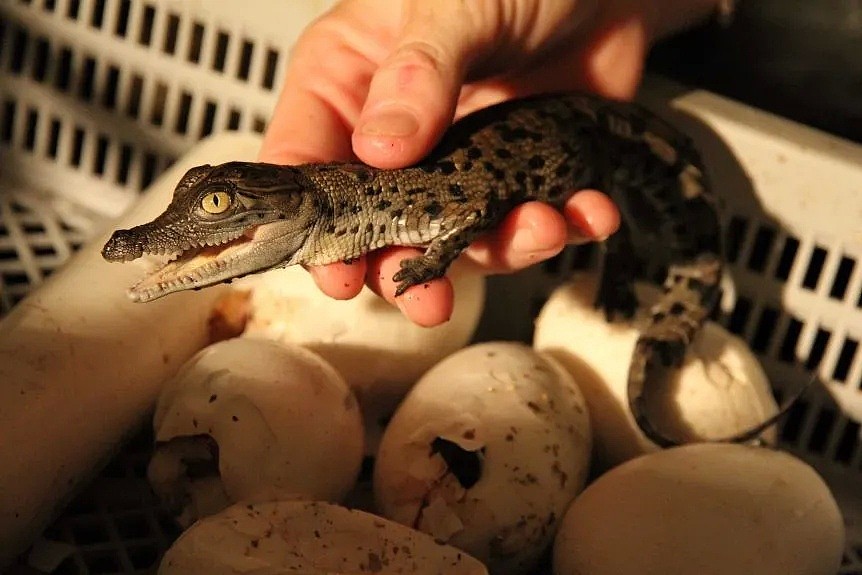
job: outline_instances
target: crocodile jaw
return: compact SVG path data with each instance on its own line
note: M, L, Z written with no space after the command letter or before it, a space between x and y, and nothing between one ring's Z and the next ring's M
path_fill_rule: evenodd
M280 235L274 226L264 225L248 231L239 237L219 245L200 248L192 248L181 252L174 258L163 264L128 290L129 297L136 302L148 302L178 291L198 289L225 282L286 263L292 254L281 250L279 244Z

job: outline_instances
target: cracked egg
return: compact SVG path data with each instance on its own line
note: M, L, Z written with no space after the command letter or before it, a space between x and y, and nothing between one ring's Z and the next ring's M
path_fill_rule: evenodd
M319 356L302 348L270 341L247 338L228 340L209 346L190 359L162 390L153 420L157 446L148 468L148 478L156 494L169 506L184 527L237 501L252 502L293 499L341 500L353 486L360 468L363 450L363 423L356 398L341 376Z
M639 429L628 407L627 380L632 353L651 306L662 295L659 287L638 282L634 287L641 307L632 322L607 322L603 311L595 307L598 276L592 273L580 273L554 291L539 314L535 324L534 347L554 357L575 377L589 404L595 444L595 465L600 470L605 470L629 459L658 449ZM755 426L779 411L769 381L758 360L746 343L716 323L707 321L694 339L680 369L666 371L666 379L645 390L646 412L655 426L673 437L689 442L729 436ZM776 433L774 426L760 435L766 443L775 443Z
M429 534L439 541L458 547L484 562L492 573L525 573L535 566L553 538L559 521L570 501L582 490L588 470L591 446L589 418L583 396L570 375L554 361L524 345L507 342L492 342L470 346L444 359L423 376L400 405L384 433L374 471L374 492L378 510L385 516Z
M398 574L409 575L487 575L487 570L479 561L451 546L442 545L431 537L399 524L368 513L322 502L281 501L258 504L236 504L218 514L201 520L181 535L165 554L158 571L158 575L185 575L189 573L205 573L209 575L258 575L281 574L328 575Z

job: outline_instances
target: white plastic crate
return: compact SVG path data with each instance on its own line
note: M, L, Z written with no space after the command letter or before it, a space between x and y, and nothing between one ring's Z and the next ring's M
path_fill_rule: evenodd
M100 226L126 208L152 179L204 136L227 130L261 132L275 102L288 50L305 25L333 0L252 0L0 0L0 313L7 311L57 267ZM829 482L841 504L849 530L843 574L862 572L862 328L862 148L700 91L680 94L675 87L651 80L641 97L658 107L668 102L687 114L676 119L697 139L727 209L730 268L721 321L752 344L781 396L808 378L800 362L818 372L821 383L801 401L781 425L782 447L812 463ZM150 446L145 437L131 443L48 531L48 539L69 542L68 556L56 573L128 573L149 571L176 533L142 480ZM571 249L558 258L513 277L492 278L483 330L497 338L530 339L533 316L549 292L579 261Z

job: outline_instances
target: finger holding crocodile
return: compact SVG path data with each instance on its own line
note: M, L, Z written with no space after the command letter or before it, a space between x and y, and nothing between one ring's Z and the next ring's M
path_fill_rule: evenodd
M595 190L583 190L574 195L566 204L561 212L549 205L538 202L530 202L515 208L497 229L477 240L466 250L466 255L481 266L486 273L507 273L520 270L555 256L568 244L580 244L602 240L616 231L619 226L620 216L616 207L606 195Z
M321 266L310 266L306 268L310 273L319 289L330 297L340 300L351 299L359 294L363 286L367 271L366 257L363 256L355 260L348 262L338 262Z

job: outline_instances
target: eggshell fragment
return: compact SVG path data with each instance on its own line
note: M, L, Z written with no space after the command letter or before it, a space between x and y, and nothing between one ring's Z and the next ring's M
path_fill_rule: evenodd
M158 402L154 420L157 447L147 473L155 492L175 508L183 526L236 502L299 498L338 501L351 489L360 469L363 449L362 420L355 397L340 375L320 357L300 347L249 338L227 340L210 346L195 355L164 388Z
M279 269L247 278L239 287L251 291L245 335L301 345L317 353L338 370L358 396L368 429L367 452L374 453L382 428L378 421L387 419L408 390L424 372L444 357L468 344L473 335L483 309L485 292L484 277L457 261L448 274L453 283L455 307L449 322L429 329L414 324L398 310L366 287L356 298L344 301L335 300L323 294L306 271L298 267Z
M554 546L554 575L665 575L673 573L707 575L833 575L839 571L844 541L844 528L840 511L826 484L810 466L786 453L755 447L726 444L694 444L642 456L612 469L589 486L571 505L561 524Z
M647 310L660 296L660 289L648 284L636 284L636 293L642 308L631 323L622 321L608 322L603 311L594 306L597 283L596 274L577 274L571 281L555 290L537 317L533 347L546 352L562 363L576 378L588 402L595 441L596 468L605 469L641 454L657 450L657 446L644 436L631 415L627 398L627 375L636 340L648 318ZM654 425L667 435L682 441L693 441L726 437L748 429L771 417L778 409L765 373L747 344L714 322L707 322L692 344L681 370L668 370L666 381L647 391L647 413ZM761 437L768 443L775 443L776 429L770 428Z
M589 419L584 399L570 375L557 363L522 344L493 342L471 346L450 356L426 373L402 402L384 433L374 471L374 492L379 512L387 517L419 529L482 560L494 574L519 573L533 569L555 534L557 522L574 496L584 487L591 445Z
M298 573L308 575L349 574L486 575L487 571L481 563L460 550L438 543L427 535L368 513L321 502L301 502L295 501L233 506L216 515L202 520L183 533L165 554L158 571L159 575L186 575L190 573L205 573L209 575L257 575L283 573Z

